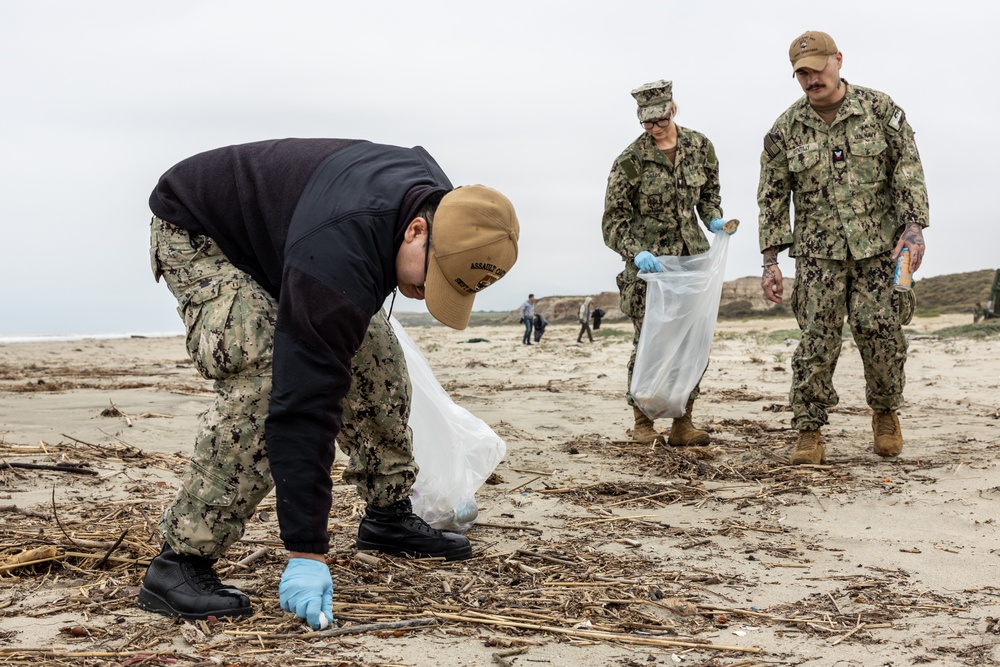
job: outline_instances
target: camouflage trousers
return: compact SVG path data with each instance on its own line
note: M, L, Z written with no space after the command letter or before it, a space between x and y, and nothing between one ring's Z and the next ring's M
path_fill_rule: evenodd
M623 313L630 317L633 324L634 330L632 350L627 365L627 374L628 385L630 389L637 355L637 349L645 314L646 282L640 279L629 280L624 271L617 278L620 294L620 307ZM700 380L689 396L689 402L696 400L700 394ZM629 389L626 391L626 400L628 405L636 406Z
M792 427L799 430L817 429L828 423L827 410L839 402L832 380L841 349L843 325L846 316L863 363L866 382L866 401L871 408L878 411L896 410L902 405L905 380L904 367L908 346L901 324L907 310L912 310L912 293L895 292L892 286L893 263L888 252L873 258L841 261L796 257L796 274L791 299L791 306L801 332L801 338L792 358L793 376L789 399L793 412Z
M159 525L168 544L179 553L217 558L244 534L245 525L259 503L273 488L266 451L264 428L270 397L276 300L252 278L229 262L211 238L190 233L154 217L151 226L151 265L157 281L162 277L178 302L178 311L185 324L187 350L202 376L214 381L215 400L202 416L188 468L184 472L177 497L164 514ZM410 385L402 350L385 316L381 312L372 318L365 340L352 362L352 387L343 404L343 428L337 442L350 458L343 479L355 485L365 502L383 507L408 497L418 469L412 455L412 435L409 427Z

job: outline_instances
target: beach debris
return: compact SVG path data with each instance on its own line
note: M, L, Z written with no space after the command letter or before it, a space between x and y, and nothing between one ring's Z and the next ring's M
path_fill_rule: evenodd
M90 631L84 626L77 625L75 626L71 626L59 628L59 633L66 634L75 637L83 637L91 635Z
M494 662L495 662L502 667L511 667L515 664L513 660L509 659L527 653L528 649L527 647L521 647L519 648L513 648L501 651L494 652L491 656Z
M61 472L88 475L99 475L97 471L87 468L85 463L75 463L41 464L21 462L11 462L4 460L0 460L0 467L7 467L13 469L44 470L42 471Z
M182 636L187 642L193 646L197 646L205 643L208 641L208 637L205 632L192 622L184 622L181 627L180 630Z
M53 560L56 556L57 552L57 547L49 545L41 547L27 549L6 558L0 564L0 572L6 572L17 568Z
M329 563L336 583L335 626L314 632L279 610L275 585L286 562L276 530L274 497L265 498L243 536L218 563L218 570L254 599L255 617L191 623L195 651L178 642L180 621L135 611L135 598L146 567L162 544L156 521L178 489L167 476L180 475L188 456L144 451L111 433L28 446L12 443L17 433L0 434L0 457L51 456L101 470L101 475L59 477L59 507L24 503L0 508L0 565L30 549L48 549L51 559L3 570L2 614L63 621L57 639L30 649L8 641L0 645L0 664L251 664L274 667L298 660L305 663L372 664L363 640L427 633L432 643L467 642L492 647L495 665L522 664L531 646L605 646L637 656L614 663L635 664L654 651L658 661L757 667L791 657L780 638L786 634L820 649L840 646L841 653L884 643L905 630L916 636L928 627L955 627L951 634L921 634L928 656L954 655L982 635L984 611L993 610L1000 589L992 585L935 591L911 569L833 564L853 556L789 517L788 507L828 500L832 505L877 492L881 497L933 483L943 457L924 452L889 469L872 467L869 452L853 455L845 445L837 466L791 467L786 456L796 437L785 415L759 415L761 419L721 419L721 407L711 427L721 439L702 454L615 442L621 423L595 425L596 434L568 435L500 421L497 432L528 456L510 462L491 486L480 491L487 520L470 528L475 557L458 563L356 553L354 527L364 504L350 485L335 485ZM454 385L465 396L491 397L501 392L533 393L560 409L580 392L612 392L567 378L560 393L546 391L548 378L488 387L462 370ZM723 402L749 400L765 405L779 395L757 387L736 389ZM774 586L792 586L793 579L807 582L802 594L778 596L785 602L772 603ZM954 441L962 457L990 451L974 439ZM180 375L163 381L168 388L208 386ZM942 541L934 549L965 555L975 546ZM0 463L0 477L15 491L23 478ZM987 635L1000 635L994 612L984 623ZM569 454L587 456L592 465L575 467ZM345 466L338 458L332 477L339 481ZM521 512L532 501L542 515ZM507 501L523 491L520 509ZM852 411L833 410L846 420ZM45 476L26 476L32 485ZM852 431L834 436L849 441Z

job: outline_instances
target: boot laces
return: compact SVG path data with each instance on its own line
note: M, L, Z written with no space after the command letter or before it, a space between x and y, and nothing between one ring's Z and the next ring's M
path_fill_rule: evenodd
M185 564L193 584L197 587L207 592L216 593L227 587L221 581L211 564L198 562L190 559L185 559Z
M820 435L818 431L802 432L795 448L800 451L807 451L812 450L819 446L820 440Z
M375 508L376 515L369 515L370 519L375 521L396 523L418 533L438 538L443 532L432 527L421 517L413 512L411 502L407 499L393 504L386 508ZM369 506L369 511L373 510Z
M423 534L435 537L441 535L441 531L432 527L421 517L412 512L400 516L400 522L404 524L409 528Z
M894 420L891 413L878 413L876 420L876 435L895 435L897 432Z

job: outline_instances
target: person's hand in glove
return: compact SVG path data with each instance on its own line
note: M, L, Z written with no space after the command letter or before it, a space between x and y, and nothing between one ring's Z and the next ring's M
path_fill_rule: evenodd
M634 263L639 269L646 272L659 272L661 268L660 264L654 255L647 251L642 251L635 256Z
M724 231L724 227L726 223L726 221L720 218L716 218L711 221L709 227L710 231L714 233L718 233ZM731 235L737 230L734 227L733 231L727 233Z
M332 606L333 584L329 568L324 561L305 558L291 557L283 573L279 586L279 599L281 608L286 611L293 612L297 617L305 619L310 627L315 630L324 629L333 619Z

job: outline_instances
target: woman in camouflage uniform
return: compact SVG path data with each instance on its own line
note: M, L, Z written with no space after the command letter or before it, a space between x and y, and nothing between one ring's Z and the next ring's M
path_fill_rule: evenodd
M660 80L631 91L638 104L637 116L645 132L624 150L615 161L609 176L602 227L606 245L621 255L626 267L617 277L623 312L631 318L634 326L633 350L628 365L628 378L630 386L645 309L646 283L637 277L638 271L660 271L656 256L667 255L683 256L707 252L711 248L698 220L710 221L706 226L715 233L723 227L718 164L713 145L704 134L675 125L676 106L672 99L672 82ZM692 407L700 389L696 386L688 399L685 415L674 419L667 441L671 445L703 445L711 441L708 433L693 426L691 419ZM626 401L633 406L635 421L633 440L651 442L660 437L652 422L635 404L629 393Z

